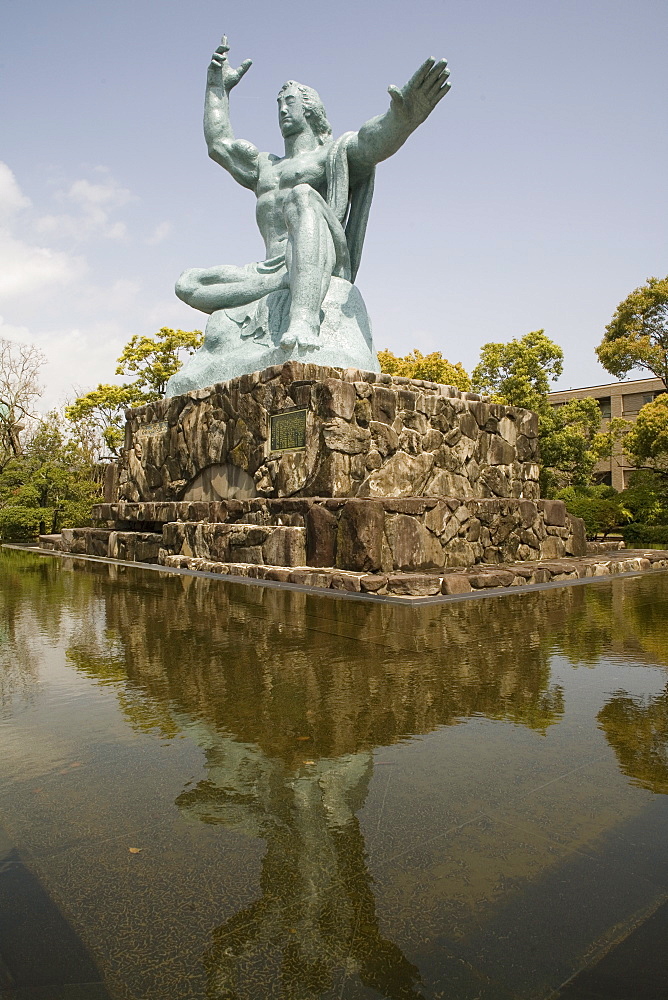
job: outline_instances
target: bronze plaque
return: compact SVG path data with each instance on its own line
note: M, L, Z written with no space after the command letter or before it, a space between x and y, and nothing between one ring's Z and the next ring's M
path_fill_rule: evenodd
M306 409L281 412L271 416L270 439L270 451L304 450L306 446Z
M167 420L159 420L140 425L136 430L134 436L137 440L142 441L161 435L169 430L169 425Z

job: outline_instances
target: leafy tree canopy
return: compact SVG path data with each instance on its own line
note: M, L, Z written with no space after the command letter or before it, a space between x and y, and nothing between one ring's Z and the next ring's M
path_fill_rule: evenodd
M184 356L190 355L201 346L203 335L200 330L184 331L164 327L153 337L134 335L120 354L115 374L126 375L135 374L136 378L131 382L120 385L101 384L95 389L81 395L64 410L67 418L93 429L101 437L109 452L115 456L119 455L124 436L125 411L128 407L139 406L163 397L168 379L183 365Z
M561 375L563 368L563 350L547 337L542 329L527 334L523 337L506 343L490 342L482 346L480 361L472 373L472 383L475 390L490 395L497 401L530 409L539 412L545 405L551 382Z
M68 431L58 413L52 412L42 419L25 445L22 454L10 459L0 473L0 533L3 537L16 538L33 537L40 532L58 532L61 528L88 524L92 505L102 499L97 469L85 441Z
M631 474L629 486L619 494L620 500L631 513L634 521L642 524L657 525L668 525L668 477L649 469L640 469Z
M546 397L537 407L539 427L539 436L542 466L540 475L541 493L547 497L566 485L585 487L591 484L595 465L610 450L611 445L605 436L600 433L601 413L597 401L592 398L569 401L557 407L551 406Z
M182 354L190 355L202 345L203 335L199 330L190 331L176 330L163 327L155 337L151 337L134 335L123 350L118 360L116 375L137 375L132 385L135 389L143 394L146 403L163 397L168 379L181 368L184 360Z
M471 390L471 381L468 374L460 363L451 363L437 351L424 356L417 348L403 357L396 356L387 349L378 352L378 357L382 372L392 375L429 381L454 386L464 391Z
M601 412L595 399L572 400L557 407L551 405L548 398L551 382L559 377L563 369L563 350L540 329L506 343L490 342L482 346L480 361L472 373L473 388L491 396L494 401L526 408L538 413L541 462L540 480L542 495L547 496L568 485L584 487L590 484L594 467L604 452L607 442L600 436Z
M624 449L634 465L641 467L646 467L668 474L668 394L662 394L642 407L635 422L631 427L624 439Z
M603 367L617 378L624 378L633 368L644 369L663 381L668 389L668 276L661 279L652 277L647 280L646 284L634 290L618 307L596 352Z

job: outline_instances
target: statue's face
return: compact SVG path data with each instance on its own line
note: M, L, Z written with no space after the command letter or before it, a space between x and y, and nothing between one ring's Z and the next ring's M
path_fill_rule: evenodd
M278 98L278 108L279 126L283 137L301 132L310 127L304 111L302 96L298 89L291 86L281 92Z

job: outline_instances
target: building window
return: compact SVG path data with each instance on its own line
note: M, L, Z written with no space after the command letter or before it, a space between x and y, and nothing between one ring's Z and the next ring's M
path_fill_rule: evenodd
M650 403L654 400L654 393L645 393L647 394L643 394L643 405Z
M611 401L610 397L604 397L602 398L598 398L597 401L601 411L601 418L605 420L611 419Z

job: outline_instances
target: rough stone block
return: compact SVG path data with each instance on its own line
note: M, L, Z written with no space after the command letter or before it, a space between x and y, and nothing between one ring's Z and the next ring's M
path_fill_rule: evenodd
M467 576L459 574L448 574L443 577L441 592L449 595L453 594L468 593L472 590L471 585Z
M361 592L361 576L353 573L339 573L333 573L330 585L331 589L336 589L354 592Z
M564 527L566 524L566 509L563 501L555 500L543 500L541 503L544 516L545 524L551 526Z
M338 522L336 516L324 507L319 505L313 505L308 511L306 518L306 563L310 566L333 567L336 563L336 547L338 527Z
M566 553L566 546L564 541L558 536L548 535L540 544L540 558L544 560L559 558L563 557Z
M234 563L255 564L263 564L264 560L262 546L259 545L255 546L239 546L231 547L230 552L229 561Z
M398 514L386 518L385 531L392 554L393 568L401 570L417 570L443 567L445 557L440 543L416 518L406 514Z
M490 572L470 573L468 577L471 586L476 589L511 586L514 581L515 575L512 571L498 570Z
M382 561L382 544L384 524L384 512L381 503L365 500L351 500L345 506L338 523L336 564L339 568L369 572L380 570Z
M394 454L382 468L369 474L358 490L358 496L365 497L400 496L404 497L421 495L428 477L434 465L434 456L425 452L414 457L400 451Z
M324 381L316 383L313 389L313 393L316 411L323 418L339 417L347 421L351 421L353 417L357 395L355 387L352 383L338 379L328 379Z
M587 554L587 543L585 523L583 519L569 514L567 519L570 529L570 533L566 543L566 554L574 556L583 556Z
M388 591L392 594L411 596L432 596L441 592L441 577L419 574L388 575L387 582Z
M264 563L279 566L305 566L306 560L305 528L295 527L279 527L272 528L269 536L262 547Z
M382 386L374 385L372 389L371 402L373 420L391 425L395 419L397 406L396 394L391 390Z

